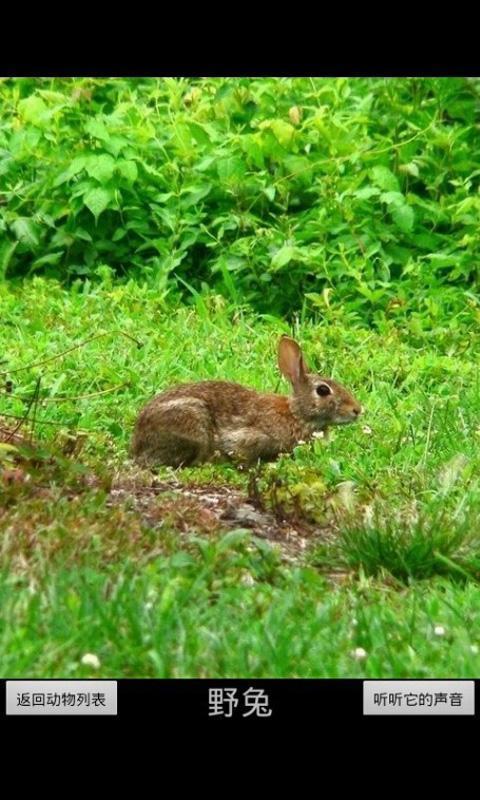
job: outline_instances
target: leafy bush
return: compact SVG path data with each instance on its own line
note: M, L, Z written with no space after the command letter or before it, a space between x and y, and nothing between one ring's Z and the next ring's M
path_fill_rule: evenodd
M42 273L69 282L79 277L133 275L153 283L162 297L178 298L208 287L239 304L249 303L261 312L288 314L304 308L326 312L333 302L366 322L416 309L434 321L441 312L459 310L469 289L475 289L479 279L480 146L478 136L480 85L478 79L171 79L2 79L0 88L0 274L10 278Z

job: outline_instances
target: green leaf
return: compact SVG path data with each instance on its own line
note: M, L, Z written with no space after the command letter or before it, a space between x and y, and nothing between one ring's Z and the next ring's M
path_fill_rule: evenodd
M0 151L0 176L6 175L11 168L15 165L15 161L11 154L7 151Z
M418 248L432 252L438 247L441 240L441 237L437 234L426 231L421 231L412 235L412 241Z
M378 196L380 193L380 189L375 186L368 185L354 192L353 196L359 199L369 199L373 196Z
M189 125L190 132L193 138L198 144L203 145L209 145L211 142L211 138L208 132L205 127L195 122L190 122Z
M92 242L92 238L90 234L86 230L79 226L76 226L75 229L74 234L75 238L83 240L88 242Z
M216 266L222 274L224 281L226 287L228 291L233 302L239 304L239 297L235 283L228 269L226 256L222 256L217 260Z
M110 142L110 135L105 125L105 122L101 118L97 116L89 120L85 126L85 130L88 134L94 138L104 142Z
M112 237L112 241L114 242L119 241L126 235L127 235L127 230L123 228L117 228L114 233Z
M228 98L234 92L234 88L227 80L223 85L218 88L214 97L214 102L220 102Z
M167 192L165 193L161 193L154 195L152 199L156 202L159 203L163 204L168 202L171 198L175 196L173 192Z
M32 95L18 102L18 112L23 121L42 128L48 121L48 109L44 101L39 97L35 95Z
M394 191L388 191L390 192L385 192L380 195L380 200L390 206L398 207L405 204L405 199L401 192Z
M212 188L212 184L205 184L203 185L194 185L182 190L182 198L181 202L182 208L188 208L196 205L209 194Z
M438 252L440 253L430 253L427 257L431 262L434 267L442 268L449 267L457 266L460 260L460 256L457 254L452 254L444 253Z
M79 173L85 168L87 161L87 156L78 156L71 162L66 171L62 172L56 179L53 186L58 186L67 181Z
M276 190L275 186L267 186L269 187L264 187L262 191L271 202L273 202L274 198L275 198Z
M391 258L392 262L401 264L402 266L406 265L408 261L411 256L411 249L397 245L393 243L385 247L385 252L388 257Z
M11 228L19 242L27 247L31 250L33 250L38 247L40 241L38 227L31 218L23 217L19 217L10 224Z
M414 177L419 177L419 168L415 162L411 162L409 163L400 165L399 170Z
M112 153L115 158L116 158L122 150L127 149L129 142L125 137L117 136L112 136L104 140L105 149Z
M276 139L283 147L287 147L292 141L296 134L295 127L286 121L279 119L275 119L270 122L270 127Z
M11 259L19 243L18 241L14 242L4 242L0 247L0 277L5 278Z
M112 156L107 154L103 154L97 156L93 155L87 158L86 161L85 168L88 175L103 184L107 183L112 177L115 166L115 162Z
M196 171L203 172L209 169L210 167L216 160L214 156L207 156L196 163Z
M232 156L222 159L217 162L217 172L220 179L222 180L241 179L244 175L246 171L246 167L242 159L237 156Z
M38 91L38 94L49 102L55 104L65 105L67 99L65 93L49 90L44 89Z
M97 221L100 215L108 206L111 199L111 193L107 190L101 187L92 189L84 195L83 200L85 205L92 213Z
M391 170L383 166L375 166L371 171L371 178L374 184L384 191L400 192L400 185L398 179Z
M117 163L117 168L121 175L128 181L133 184L137 180L138 176L138 170L136 162L132 160L122 160Z
M405 203L392 211L392 217L395 223L400 230L405 233L410 233L413 229L415 218L413 209Z
M260 142L257 138L258 134L253 135L247 134L242 137L241 146L243 151L254 166L259 169L263 169L265 161L265 155Z
M35 260L32 265L31 269L35 269L42 266L47 265L53 265L58 264L62 257L64 251L60 251L47 254Z
M285 245L280 248L272 259L271 264L272 269L280 269L287 264L294 258L296 251L295 247L289 245Z
M282 161L286 172L293 180L296 179L306 184L310 183L312 179L312 172L315 166L315 164L307 158L294 155L289 155Z

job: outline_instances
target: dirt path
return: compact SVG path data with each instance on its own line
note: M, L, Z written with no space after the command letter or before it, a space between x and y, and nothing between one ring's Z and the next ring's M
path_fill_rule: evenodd
M294 562L301 560L307 549L318 539L331 535L331 528L310 524L303 520L285 518L262 507L262 503L249 497L247 493L229 485L209 485L185 484L174 479L168 480L151 479L150 485L142 485L134 477L119 475L113 484L110 493L110 503L131 504L149 526L153 527L166 520L183 534L194 532L206 534L233 529L250 529L255 536L268 540L280 549L283 560Z

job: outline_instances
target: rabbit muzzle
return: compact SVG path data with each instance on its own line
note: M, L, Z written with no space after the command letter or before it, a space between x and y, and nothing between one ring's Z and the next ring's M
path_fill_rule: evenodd
M355 404L346 408L344 407L338 410L333 420L334 424L348 424L356 421L360 416L364 412L362 408L359 404Z

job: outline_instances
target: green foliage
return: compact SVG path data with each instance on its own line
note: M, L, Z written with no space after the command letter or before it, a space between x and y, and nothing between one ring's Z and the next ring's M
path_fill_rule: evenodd
M208 286L236 303L249 303L261 312L288 314L304 308L325 314L332 304L346 308L360 323L399 317L410 311L431 316L431 301L448 311L459 310L465 289L477 289L480 246L477 234L479 209L479 87L477 79L168 79L3 79L0 84L0 274L10 277L42 273L69 282L79 276L95 279L98 267L107 266L116 274L149 281L163 297L191 297Z

